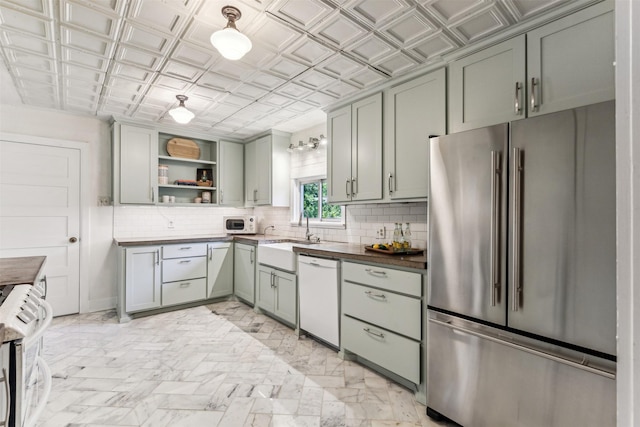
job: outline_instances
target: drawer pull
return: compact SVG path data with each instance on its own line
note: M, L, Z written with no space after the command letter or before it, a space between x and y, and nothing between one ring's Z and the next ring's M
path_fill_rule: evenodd
M384 338L384 334L379 332L375 332L373 331L369 328L363 328L363 330L369 334L379 338Z
M372 298L379 298L385 300L386 300L386 295L384 294L375 294L371 291L366 290L365 293L368 296Z
M192 247L180 247L179 250L188 250L192 249Z
M178 263L189 263L192 261L190 260L182 260Z
M191 283L189 282L184 282L179 284L180 288L185 288L189 287Z
M373 270L369 268L365 269L365 270L368 274L384 277L388 276L386 275L388 274L384 271L378 270Z

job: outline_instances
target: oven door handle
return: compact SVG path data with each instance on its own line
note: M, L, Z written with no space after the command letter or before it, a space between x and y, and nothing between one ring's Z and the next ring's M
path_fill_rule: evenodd
M24 338L23 339L23 346L25 349L37 343L51 323L53 316L53 310L50 304L45 300L41 300L41 307L44 311L44 317L39 326L32 334Z
M37 405L29 415L29 417L23 424L24 427L31 427L35 426L41 413L44 409L51 393L52 385L52 376L50 368L46 362L41 356L37 356L35 360L38 368L42 370L43 390L42 394L39 396L40 400Z

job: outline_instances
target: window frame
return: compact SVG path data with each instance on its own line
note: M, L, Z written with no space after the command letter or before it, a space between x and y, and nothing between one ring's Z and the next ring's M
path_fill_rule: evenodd
M292 199L291 216L290 220L292 225L296 225L306 227L306 220L304 216L301 216L302 202L302 185L317 182L320 193L322 181L326 181L327 177L323 175L292 179ZM309 218L309 225L318 228L331 228L346 229L346 207L340 204L341 212L341 219L329 218L325 219L319 218ZM322 212L322 197L319 193L319 212Z

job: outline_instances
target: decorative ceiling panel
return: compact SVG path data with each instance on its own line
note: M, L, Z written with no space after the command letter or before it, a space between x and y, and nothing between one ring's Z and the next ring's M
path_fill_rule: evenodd
M9 29L25 33L36 37L47 38L51 38L51 31L50 22L45 18L38 17L12 9L5 7L0 7L0 27L4 29Z
M105 118L110 115L140 122L174 124L167 111L177 105L176 94L188 95L186 106L196 114L189 129L245 138L295 119L318 116L312 113L407 73L416 71L429 64L437 64L444 55L502 32L509 27L540 16L552 16L560 6L580 8L591 0L0 0L0 61L6 68L20 98L26 105L67 110ZM225 60L210 43L211 34L227 25L220 9L227 5L237 6L243 14L236 27L253 41L253 49L239 61Z

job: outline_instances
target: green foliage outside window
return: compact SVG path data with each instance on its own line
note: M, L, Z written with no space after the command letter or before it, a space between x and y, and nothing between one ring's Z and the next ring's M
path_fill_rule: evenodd
M303 216L306 217L320 219L341 219L341 206L329 204L327 200L327 188L326 179L317 181L301 184L301 195ZM318 216L320 211L322 213L322 217ZM321 197L320 195L319 188L321 188Z

